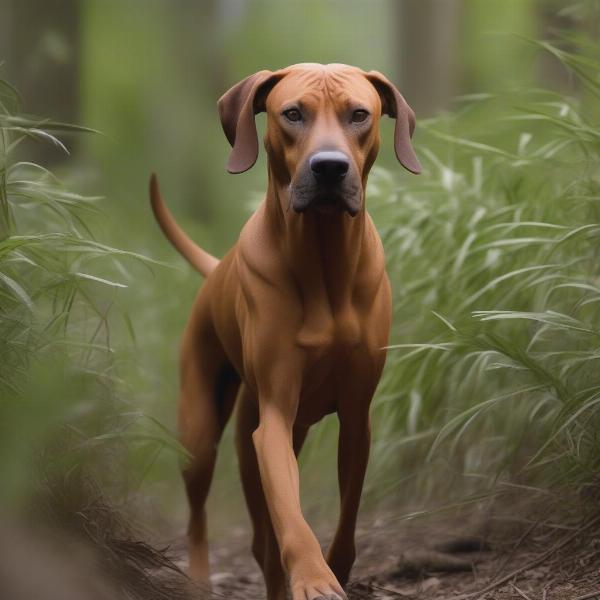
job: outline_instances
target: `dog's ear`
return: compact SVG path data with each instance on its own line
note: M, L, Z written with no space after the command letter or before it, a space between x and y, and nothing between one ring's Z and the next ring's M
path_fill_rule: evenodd
M411 139L415 126L415 117L414 113L396 87L383 75L375 70L366 73L367 78L374 86L380 95L382 106L382 113L396 119L394 137L395 153L399 162L408 170L415 174L419 174L422 168L415 154L411 143Z
M218 101L218 108L223 130L232 148L227 165L228 172L236 174L244 172L251 168L257 160L259 145L254 115L266 110L265 103L267 94L274 85L283 77L283 73L275 73L264 69L246 78L227 91Z

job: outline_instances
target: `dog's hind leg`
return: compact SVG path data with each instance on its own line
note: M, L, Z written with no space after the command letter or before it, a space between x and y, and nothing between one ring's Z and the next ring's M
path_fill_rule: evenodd
M182 443L191 456L182 469L190 510L188 533L189 551L189 574L196 582L209 586L209 571L206 516L205 504L211 483L217 456L217 446L234 405L240 379L227 361L211 325L207 324L190 334L189 329L184 338L181 355L181 391L179 409L179 428Z
M243 489L254 530L252 548L253 554L263 573L267 589L267 600L286 600L286 577L282 566L279 548L271 522L262 486L252 434L259 425L258 404L243 385L239 395L236 425L236 445ZM294 450L297 455L300 451L309 428L296 428L294 430Z

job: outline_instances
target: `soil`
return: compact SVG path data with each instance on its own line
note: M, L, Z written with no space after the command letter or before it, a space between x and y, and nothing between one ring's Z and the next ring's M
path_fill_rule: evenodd
M504 516L461 516L453 518L430 518L413 521L400 520L392 515L374 518L363 517L361 526L357 531L357 559L347 591L349 600L375 599L434 600L600 600L600 517L581 523L566 524L554 522L549 518L518 519L505 512ZM211 545L212 583L215 596L235 600L261 600L266 597L261 574L250 553L250 532L237 527L230 535ZM185 566L185 549L182 541L176 549L180 565Z

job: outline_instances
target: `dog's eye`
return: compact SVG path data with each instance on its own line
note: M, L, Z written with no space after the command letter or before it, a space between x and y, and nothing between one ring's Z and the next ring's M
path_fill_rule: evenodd
M368 111L367 111L363 109L356 109L352 114L352 119L351 117L352 122L356 122L357 123L363 122L367 119L369 115Z
M283 113L284 117L289 121L294 122L298 122L302 121L302 115L300 111L297 109L294 108L283 111Z

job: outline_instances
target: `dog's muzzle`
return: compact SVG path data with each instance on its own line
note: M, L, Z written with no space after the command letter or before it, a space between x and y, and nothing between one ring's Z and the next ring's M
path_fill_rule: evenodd
M291 205L295 212L300 213L311 210L323 213L330 213L342 211L348 212L351 216L355 216L360 209L362 195L361 188L358 184L356 175L352 172L350 159L342 152L334 150L317 151L310 157L299 175L290 187L291 195Z

